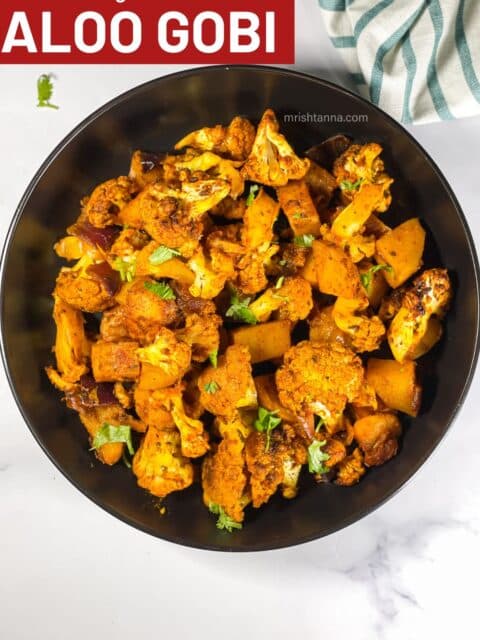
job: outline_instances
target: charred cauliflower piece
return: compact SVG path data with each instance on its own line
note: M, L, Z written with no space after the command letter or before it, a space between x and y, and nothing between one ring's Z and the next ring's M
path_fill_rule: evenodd
M289 499L295 497L297 490L297 485L301 467L307 461L306 447L297 437L289 425L285 425L285 431L274 431L271 436L268 449L266 445L266 438L264 433L254 432L249 435L245 446L247 468L249 473L253 507L257 508L268 501L281 485L283 496Z
M276 381L281 403L294 413L302 415L312 412L321 417L327 423L336 422L341 415L347 402L353 401L358 394L364 378L364 372L361 360L353 351L337 343L327 344L305 341L292 347L285 353L284 364L276 371Z
M249 307L259 322L267 321L273 312L278 311L279 319L287 319L294 321L305 319L308 315L313 307L312 291L311 286L306 280L299 276L285 278L282 283L281 279L277 285L266 290L261 296L251 303Z
M174 146L178 150L187 147L191 147L200 151L212 151L219 154L224 155L234 160L245 160L250 153L255 137L255 128L247 119L237 116L231 122L227 127L221 125L217 125L213 127L206 127L192 132L187 135Z
M222 439L213 452L207 455L203 462L202 469L202 483L204 504L208 507L212 504L218 504L235 522L242 522L244 518L244 508L251 500L248 487L248 479L244 453L245 443L251 429L237 412L228 420L217 417L216 426Z
M54 294L76 309L89 313L104 311L116 304L114 296L120 285L120 280L118 272L114 271L107 262L94 263L89 255L85 255L71 268L62 268L57 278Z
M198 385L200 392L200 401L206 410L218 416L233 416L238 408L256 407L256 391L251 370L251 357L247 347L239 345L233 345L228 347L224 355L219 356L217 367L210 366L201 373L198 380Z
M354 432L355 438L360 448L364 454L364 461L366 466L376 466L384 463L396 455L398 448L398 438L401 433L401 426L397 416L391 413L379 413L366 416L356 421L354 425Z
M143 440L133 459L132 468L133 472L137 478L138 485L147 490L152 494L161 498L175 491L183 490L192 484L194 475L192 463L181 453L180 434L174 430L158 430L150 425Z
M378 349L386 333L384 325L378 316L369 317L365 313L369 305L368 300L362 299L355 299L337 298L332 310L332 317L336 325L343 333L349 337L349 343L354 350L358 352L372 351Z
M216 314L203 315L195 314L191 314L186 317L185 327L176 331L177 338L187 344L191 347L192 359L197 362L205 362L211 354L218 352L220 341L220 336L219 329L222 324L222 319Z
M211 172L208 174L221 179L230 184L230 195L233 199L237 199L244 191L244 180L239 170L241 162L225 159L209 151L208 151L189 160L185 160L177 163L176 165L179 169L188 170L192 172Z
M304 178L309 168L311 162L307 159L299 159L283 135L279 133L279 124L274 113L271 109L267 109L263 115L258 127L252 150L242 169L242 173L248 179L267 186L278 187L286 185L289 180L298 180Z
M179 340L174 332L162 326L156 334L154 342L142 348L137 349L136 353L138 358L141 363L147 363L161 370L171 385L179 381L186 373L189 370L191 362L191 350L188 344Z
M336 484L343 486L351 486L358 483L363 475L364 475L366 470L363 461L363 456L359 448L356 448L352 453L352 454L343 459L339 464L337 468L337 475L335 481Z
M128 177L120 176L120 177L109 180L96 187L92 193L86 200L84 204L84 210L87 218L94 227L104 227L119 224L118 214L123 208L134 196L138 188Z
M363 184L378 184L383 186L383 197L376 203L376 210L380 212L386 211L390 205L391 201L390 186L393 181L384 171L383 161L379 157L383 149L378 143L369 143L364 145L352 145L335 161L333 171L338 185L342 190L343 197L350 201L355 195L356 190Z
M426 353L440 339L442 332L439 320L444 316L451 299L451 285L446 269L429 269L414 280L412 286L407 289L402 297L401 307L391 322L387 335L390 348L396 360L401 363L405 360L413 360Z

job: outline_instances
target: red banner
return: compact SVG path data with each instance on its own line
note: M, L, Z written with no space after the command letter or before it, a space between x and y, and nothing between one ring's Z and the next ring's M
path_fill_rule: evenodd
M294 0L206 0L202 2L187 0L175 0L159 2L136 0L100 0L88 2L84 0L0 0L0 64L76 63L89 64L165 64L212 63L294 64Z

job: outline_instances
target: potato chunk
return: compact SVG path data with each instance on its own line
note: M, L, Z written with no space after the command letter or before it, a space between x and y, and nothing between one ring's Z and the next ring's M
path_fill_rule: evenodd
M92 358L92 369L94 377L97 382L123 381L136 380L140 374L140 367L137 352L139 345L135 342L120 342L116 343L99 340L92 345L91 360Z
M388 265L392 269L384 271L384 276L390 286L396 288L400 286L421 267L425 241L425 232L417 218L412 218L386 233L376 241L376 259L378 263Z
M391 409L401 411L411 416L416 416L420 410L422 390L416 379L416 363L412 361L401 363L393 360L370 358L367 365L367 372L366 377L369 384L374 388L376 393L387 406Z

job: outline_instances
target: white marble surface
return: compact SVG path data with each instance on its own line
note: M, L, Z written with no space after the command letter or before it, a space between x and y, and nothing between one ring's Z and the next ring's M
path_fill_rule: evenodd
M110 517L76 491L46 459L24 425L1 372L0 377L0 637L10 640L75 640L113 636L119 639L157 637L188 639L195 637L216 640L251 638L347 638L358 640L399 640L477 638L477 578L480 567L480 484L479 469L480 433L477 422L480 381L478 374L453 430L413 482L377 512L333 536L292 549L253 555L225 555L186 549L151 538ZM34 67L1 67L0 134L3 161L0 182L0 240L4 238L12 213L27 184L46 155L75 124L108 99L141 82L174 70L169 67L61 67L49 69ZM464 208L476 240L480 241L480 219L478 213L478 150L480 146L480 118L410 129L442 168ZM342 63L325 36L314 0L297 1L297 67L339 82L346 82ZM39 73L52 70L57 76L55 100L62 106L58 112L35 109L35 80Z

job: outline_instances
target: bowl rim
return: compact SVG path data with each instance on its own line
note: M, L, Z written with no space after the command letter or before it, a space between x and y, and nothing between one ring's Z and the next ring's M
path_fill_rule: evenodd
M116 96L88 115L61 140L48 155L30 181L17 206L7 230L0 258L0 354L8 383L16 404L24 421L37 443L48 458L66 479L88 499L115 518L158 539L196 549L210 551L237 552L272 551L296 546L328 536L356 523L375 511L392 498L402 489L409 484L442 442L454 423L469 391L477 365L480 347L479 337L480 327L480 267L473 237L464 213L449 183L435 162L424 148L404 126L380 108L352 91L332 82L305 72L266 65L230 64L217 64L190 68L160 76L135 86ZM33 191L54 160L83 130L108 111L147 89L164 81L218 71L228 72L237 70L268 73L303 79L320 87L326 87L344 95L352 101L376 112L385 119L402 135L407 137L414 145L433 170L453 204L466 237L473 268L476 293L475 299L476 321L473 351L468 370L461 392L440 437L413 467L406 478L374 505L354 512L337 524L318 534L303 536L290 543L267 543L253 546L248 544L241 548L197 543L178 537L163 536L152 528L136 522L127 516L122 515L103 501L95 497L70 476L42 442L33 424L27 417L13 382L5 346L5 298L4 293L6 268L15 231Z

